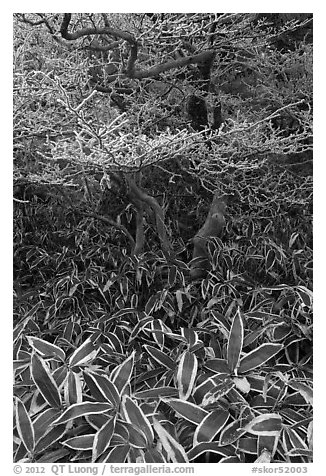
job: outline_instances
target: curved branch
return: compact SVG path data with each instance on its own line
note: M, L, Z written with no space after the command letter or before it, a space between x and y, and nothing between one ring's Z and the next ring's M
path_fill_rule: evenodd
M123 39L132 44L132 45L136 44L136 40L134 36L127 32L109 27L108 25L103 28L99 28L95 27L91 28L83 28L73 33L68 32L68 28L72 17L72 13L65 13L63 20L61 25L60 32L63 38L67 40L75 40L81 37L86 36L98 34L98 35L105 34Z
M153 77L158 75L163 72L173 69L178 68L192 64L198 64L207 61L215 55L215 50L208 50L198 54L180 58L176 60L172 60L152 67L146 70L142 71L135 71L134 78L140 79L149 77Z

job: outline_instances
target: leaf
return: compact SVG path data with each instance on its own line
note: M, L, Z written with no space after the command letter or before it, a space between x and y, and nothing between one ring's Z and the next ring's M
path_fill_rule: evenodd
M244 427L245 431L255 435L268 436L279 436L280 432L282 429L282 418L279 414L275 413L266 413L261 415L260 415L252 420Z
M61 424L82 416L93 414L99 414L103 412L106 412L112 409L112 404L108 403L88 402L85 402L72 405L62 413L60 417L55 420L52 424L55 425Z
M260 454L258 457L254 462L255 463L271 463L271 460L272 456L270 452L266 449L264 449Z
M69 369L67 378L65 382L64 391L66 404L69 406L76 403L81 403L82 399L82 389L83 383L81 380L80 375L70 370Z
M113 417L105 423L96 433L94 438L92 452L92 462L94 463L98 458L110 445L111 440L115 429L115 417Z
M49 369L43 359L34 352L31 359L31 376L34 382L41 394L51 407L61 407L61 396L59 390L55 381Z
M87 338L83 344L78 348L74 351L69 360L69 366L71 367L83 365L87 364L88 362L93 360L98 352L90 338Z
M312 451L308 449L297 448L293 448L285 454L288 456L294 456L292 457L299 456L306 457L310 459L312 459L313 455L313 453Z
M90 434L88 435L82 435L74 437L62 442L61 444L75 450L79 450L83 451L88 450L92 450L93 446L94 438L94 434Z
M228 343L227 348L227 362L229 369L233 372L238 366L241 350L242 350L244 333L243 323L239 310L235 315L230 331Z
M112 449L106 458L101 462L108 463L124 463L126 459L130 449L130 445L120 445L122 446L117 446Z
M242 461L236 456L229 456L227 457L222 458L219 460L219 464L224 463L232 463L230 464L237 463L241 463Z
M155 464L164 463L166 462L163 457L162 453L158 451L158 450L154 448L149 448L151 449L147 449L144 453L144 459L145 463L153 463Z
M191 422L197 424L201 423L204 418L208 415L208 412L200 407L192 403L181 400L175 399L165 400L167 399L161 399L166 403L182 417Z
M292 429L287 427L285 430L285 431L287 434L290 441L291 447L291 448L295 448L308 449L307 445L303 439L299 436L298 432Z
M174 370L176 366L175 362L167 355L165 353L154 347L149 345L144 346L149 355L157 362L161 365L169 369L170 370Z
M92 389L93 396L98 395L101 402L102 401L106 401L111 403L114 408L118 407L120 403L120 396L117 388L115 384L109 380L109 378L105 375L101 375L87 371L84 374L85 380L88 386L93 388Z
M136 392L134 395L135 398L140 399L151 399L167 397L174 397L178 396L178 390L172 387L159 387L151 389Z
M124 429L128 432L127 440L130 445L131 446L135 448L142 449L146 448L147 446L147 439L142 430L132 424L132 423L125 421L122 424ZM119 421L118 421L116 430L116 434L118 431L118 425ZM119 434L122 434L121 430L119 428Z
M70 452L69 450L62 447L60 449L49 452L47 452L43 455L37 460L37 463L53 463L61 460L63 461L68 458L69 459Z
M231 444L238 440L246 431L245 429L241 427L241 420L234 420L222 430L219 441L219 445L222 446L230 445Z
M276 254L275 256L275 251L272 249L270 249L267 254L266 261L266 270L268 271L274 266L275 260Z
M129 357L112 372L111 377L112 381L115 385L119 394L121 395L124 389L130 380L134 365L134 361L135 351L133 351Z
M240 378L236 377L233 377L233 380L237 389L246 394L250 391L250 385L248 381L245 377Z
M210 391L215 387L215 383L213 382L212 378L209 377L205 379L195 388L193 395L195 402L195 403L199 405L202 404L202 401L206 394ZM204 373L203 378L205 375Z
M231 378L226 376L225 378L219 378L218 382L216 378L212 378L215 384L213 388L203 397L202 404L205 407L209 405L215 404L218 400L230 392L235 385L235 381Z
M28 452L32 453L35 445L35 435L33 425L30 416L29 416L25 406L21 400L16 397L16 421L17 429L19 436Z
M176 293L175 292L177 302L178 310L181 314L183 306L183 301L182 294L183 294L181 290L177 290Z
M190 349L194 347L195 345L199 343L199 340L197 332L190 328L184 328L184 327L179 330L181 330L181 334L184 338L185 340L188 344Z
M251 437L247 435L245 435L238 440L238 444L237 446L239 450L245 453L257 455L257 438Z
M27 335L27 339L30 346L39 354L43 357L52 357L60 361L64 362L66 358L65 352L60 348L58 346L48 342L36 337L28 336Z
M215 358L207 361L206 362L204 366L208 369L218 374L230 374L230 370L228 366L227 362L225 359Z
M291 379L288 383L289 386L295 390L297 390L302 396L308 404L313 405L313 390L307 385L301 382L296 381Z
M192 352L185 351L182 355L179 363L176 377L179 391L179 398L183 400L187 400L191 394L193 388L197 373L198 366L198 362L196 357Z
M125 395L122 401L122 406L126 420L133 425L143 432L144 436L146 437L147 443L147 447L152 446L154 441L154 436L152 428L148 420L144 414L142 410L130 397Z
M218 454L222 456L227 456L225 457L232 455L234 449L230 450L229 448L221 447L218 442L213 441L215 442L206 442L200 443L192 448L192 449L188 451L187 456L190 462L191 461L192 461L200 456L201 454L210 452Z
M240 360L240 364L238 370L239 373L247 372L263 364L278 353L283 347L283 344L278 344L266 343L255 349L247 354Z
M165 429L159 422L156 418L153 418L153 422L154 428L167 454L168 459L173 463L187 463L189 462L188 458L184 449Z
M60 410L58 409L52 408L48 408L39 414L37 418L33 421L33 425L35 434L35 440L36 442L48 432L52 427L50 426L55 419L60 415Z
M221 409L217 409L208 414L197 427L193 439L193 444L194 446L202 442L211 442L214 438L221 430L226 423L229 417L228 411Z
M264 450L268 450L269 454L270 453L271 457L273 457L276 451L279 439L279 435L276 436L272 435L267 436L265 435L261 435L261 433L258 437L258 454L262 454Z
M302 285L296 287L296 291L299 295L303 303L306 307L311 308L313 300L313 292L306 287Z
M164 336L165 327L163 323L160 319L153 319L151 323L151 331L153 335L155 341L161 349L163 348L165 340L165 334Z
M64 435L66 431L66 425L59 425L55 427L54 428L50 426L48 430L37 442L35 446L35 453L41 453L50 447Z
M129 343L135 338L142 329L146 327L147 324L152 323L154 318L150 316L147 316L143 318L139 320L139 321L134 328L131 333L129 337Z

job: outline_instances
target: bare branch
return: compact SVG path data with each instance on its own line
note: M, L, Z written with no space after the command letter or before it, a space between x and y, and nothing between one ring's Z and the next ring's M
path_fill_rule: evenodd
M132 45L136 44L136 40L134 36L127 32L109 27L100 28L96 27L90 28L83 28L73 33L68 32L68 28L72 17L71 13L65 13L63 20L61 25L60 32L63 38L67 40L75 40L84 36L95 35L100 35L105 34L123 39L132 44Z
M133 76L138 79L146 78L150 77L154 77L168 70L178 68L192 64L198 64L207 61L215 55L215 50L208 50L198 54L180 58L176 60L172 60L162 64L156 65L146 70L142 71L136 71Z

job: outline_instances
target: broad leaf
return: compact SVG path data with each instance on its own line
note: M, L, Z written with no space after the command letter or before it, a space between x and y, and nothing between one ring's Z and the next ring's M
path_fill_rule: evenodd
M98 351L94 345L90 338L89 338L78 348L77 348L71 356L69 360L69 366L71 367L83 365L87 364L88 362L93 360L95 357Z
M115 428L115 418L113 417L103 425L98 431L95 435L93 443L92 454L92 462L95 462L100 455L109 447Z
M144 347L150 356L151 357L157 362L161 365L165 367L170 370L174 370L176 366L176 363L165 353L160 350L155 348L155 347L149 345L145 345Z
M60 361L64 362L66 358L65 352L60 348L58 346L48 342L36 337L27 336L27 341L28 339L29 344L37 353L43 357L52 357Z
M124 389L129 382L131 377L134 365L135 350L129 357L112 372L110 380L114 383L116 387L119 394L121 395Z
M159 438L161 443L167 454L169 460L173 463L187 463L189 462L188 458L184 449L165 429L154 417L153 422L154 428Z
M185 351L182 355L179 363L176 377L179 391L179 397L183 400L187 400L191 394L193 388L197 373L198 363L196 356L191 352Z
M221 409L217 409L208 414L197 427L194 435L193 442L194 446L202 442L209 442L213 440L215 436L219 433L226 423L229 417L229 413L225 410Z
M193 423L198 424L202 422L204 418L208 415L208 412L197 405L192 403L181 400L175 399L161 399L178 413L180 416Z
M153 445L154 440L154 436L152 428L148 420L144 414L141 408L128 396L124 396L122 403L122 406L126 420L133 425L141 430L145 436L147 440L147 446L149 447Z
M112 405L110 403L85 402L72 405L62 413L63 414L52 423L54 425L62 424L79 417L92 414L99 414L103 412L106 412L112 409Z
M25 447L30 453L33 451L35 443L35 435L33 425L30 417L23 403L20 399L16 398L16 420L17 430L20 437Z
M228 343L227 348L227 361L229 369L234 372L238 365L243 344L243 340L244 332L243 323L239 310L235 315L230 331Z
M250 352L240 360L240 364L238 370L239 373L243 373L248 372L253 369L263 364L278 353L283 347L283 345L279 344L266 343L257 348Z
M245 427L245 431L255 435L270 436L278 436L282 428L282 419L280 415L276 413L267 413L260 415L252 420Z
M135 393L134 396L135 398L144 400L149 399L154 399L168 397L177 397L178 395L178 390L172 387L157 387L159 388L155 388L141 391Z
M55 407L61 407L61 396L59 390L55 381L48 367L42 358L33 352L31 360L31 375L34 382L44 399L48 402L50 406Z
M88 435L82 435L74 437L62 442L61 444L75 450L79 450L83 451L88 450L92 450L93 446L94 438L94 434L90 434Z

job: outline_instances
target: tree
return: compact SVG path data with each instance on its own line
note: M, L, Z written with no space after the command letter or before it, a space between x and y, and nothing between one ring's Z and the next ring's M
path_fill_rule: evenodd
M144 247L143 214L151 199L156 221L156 229L164 250L168 249L163 206L140 186L156 175L163 186L185 176L197 202L204 191L242 197L241 186L247 187L247 176L280 167L291 173L291 161L310 164L312 145L312 50L310 34L311 15L281 15L274 17L252 14L60 14L15 14L15 77L14 95L15 111L14 144L16 165L15 178L17 190L30 184L51 188L67 195L68 190L84 191L72 204L83 203L83 213L99 215L97 204L100 200L102 212L105 195L112 195L112 183L121 186L125 194L125 207L130 199L138 215L135 248L139 253ZM255 200L249 199L250 212L257 213ZM110 220L118 228L124 230L117 222ZM113 213L107 208L105 215Z

